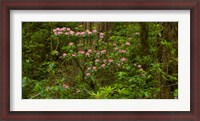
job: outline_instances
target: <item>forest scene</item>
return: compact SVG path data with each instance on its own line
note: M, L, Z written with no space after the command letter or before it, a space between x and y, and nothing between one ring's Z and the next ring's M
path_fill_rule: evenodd
M25 99L177 99L178 97L178 22L22 22L22 98Z

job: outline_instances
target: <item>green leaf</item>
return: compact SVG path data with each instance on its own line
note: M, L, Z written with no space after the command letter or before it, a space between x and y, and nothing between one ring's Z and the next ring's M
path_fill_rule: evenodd
M129 65L125 67L127 68L125 69L130 70L131 68L131 66Z
M60 53L58 51L54 50L52 50L51 53L51 55L58 55Z

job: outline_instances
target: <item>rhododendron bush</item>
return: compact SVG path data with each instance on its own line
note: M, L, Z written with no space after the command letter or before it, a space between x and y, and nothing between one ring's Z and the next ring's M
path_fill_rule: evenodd
M103 31L98 27L98 23L88 28L82 23L58 23L23 23L23 78L22 82L23 98L31 98L80 99L86 99L90 98L99 99L115 99L160 98L177 98L177 68L172 67L177 65L177 49L175 49L177 43L168 41L161 33L163 30L164 24L160 23L150 23L144 27L149 26L147 37L148 43L143 40L145 31L142 28L142 24L138 23L112 23L112 29ZM168 53L166 61L159 61L159 49ZM160 95L163 91L163 86L171 87L167 91L166 96ZM170 62L174 66L170 67ZM166 67L171 72L165 70ZM169 56L173 56L170 59ZM161 45L157 46L160 43Z

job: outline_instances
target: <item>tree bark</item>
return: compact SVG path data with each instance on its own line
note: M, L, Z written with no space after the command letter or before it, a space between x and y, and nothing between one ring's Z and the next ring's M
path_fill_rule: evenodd
M142 49L141 53L142 51L141 55L148 55L149 54L149 50L148 35L148 24L146 22L142 22L140 23L141 35L141 51Z
M177 72L178 68L178 64L176 63L171 63L168 61L173 59L171 58L175 58L178 57L178 51L175 53L177 54L172 55L170 51L172 51L167 47L162 45L160 48L159 54L160 58L159 60L162 65L162 70L167 74L172 75L174 73L179 73ZM161 23L162 27L163 25L162 38L164 39L168 42L172 43L173 45L172 47L176 49L175 50L178 50L178 43L177 45L178 37L178 25L177 21L176 23L168 22ZM167 80L163 78L162 77L160 81L161 91L161 98L170 99L168 98L173 98L173 95L169 93L174 91L173 90L174 86L178 86L177 85L171 86L167 86L172 84L171 81ZM172 68L174 69L169 69ZM173 44L174 42L175 44Z

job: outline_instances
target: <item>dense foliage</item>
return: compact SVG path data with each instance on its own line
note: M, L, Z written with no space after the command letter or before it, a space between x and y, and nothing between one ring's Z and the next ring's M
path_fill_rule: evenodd
M178 98L178 24L174 22L167 23L163 22L136 23L124 22L98 22L94 23L90 22L77 23L71 22L66 23L58 22L23 22L22 41L22 51L23 55L22 62L23 69L22 74L22 94L23 98L46 99L120 99L161 99Z

